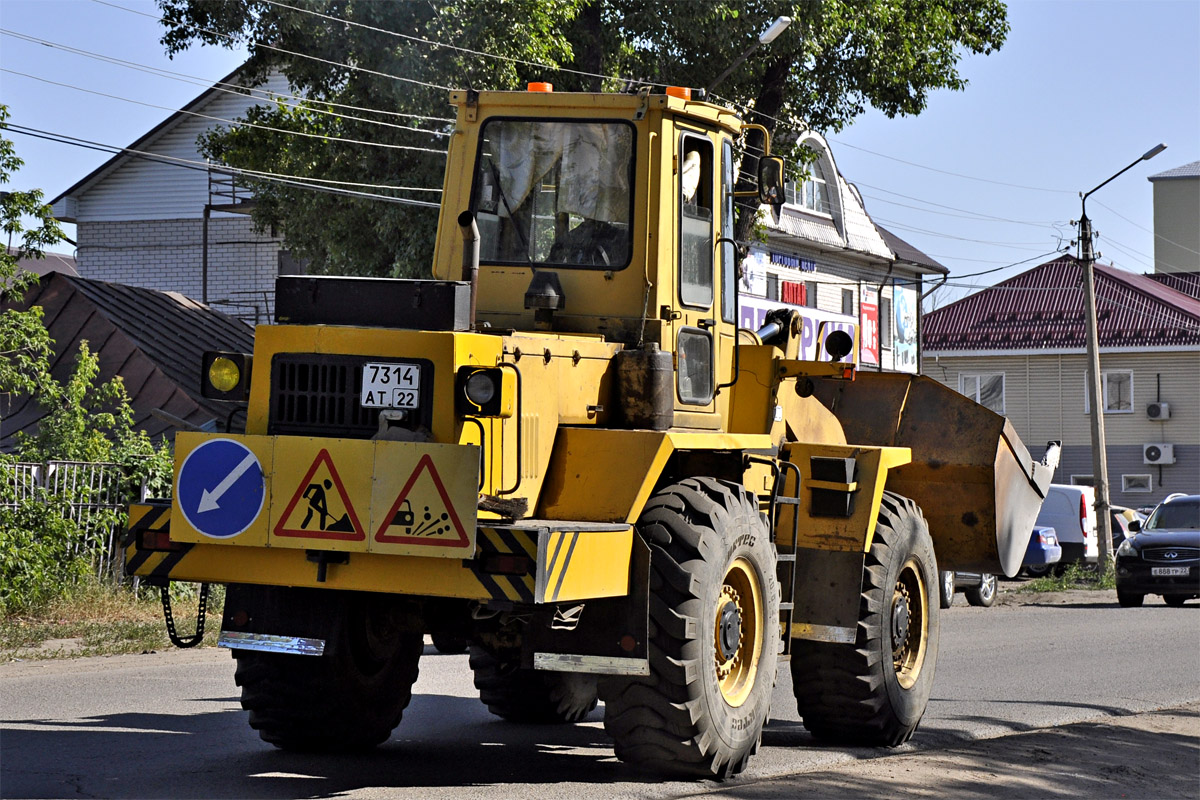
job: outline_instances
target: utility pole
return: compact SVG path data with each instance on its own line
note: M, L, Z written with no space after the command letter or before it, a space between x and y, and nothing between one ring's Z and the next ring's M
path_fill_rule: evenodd
M1079 257L1082 265L1087 327L1087 354L1089 366L1089 392L1094 485L1100 572L1101 578L1112 570L1113 560L1105 435L1102 379L1099 360L1098 321L1094 279L1094 255L1091 222L1086 213L1086 201L1089 196L1142 161L1148 160L1167 148L1161 143L1087 193L1081 194L1081 217L1079 223Z
M1109 515L1109 500L1102 381L1099 358L1098 321L1094 279L1094 260L1091 224L1086 215L1085 196L1083 213L1080 220L1079 241L1080 260L1083 268L1083 283L1087 326L1086 339L1089 379L1088 383L1089 393L1094 487L1100 574L1102 576L1110 570L1113 562L1111 531Z

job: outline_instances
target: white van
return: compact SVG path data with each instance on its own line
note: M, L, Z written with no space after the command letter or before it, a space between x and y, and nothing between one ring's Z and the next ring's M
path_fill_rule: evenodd
M1097 525L1095 510L1095 489L1089 486L1050 484L1046 497L1036 521L1036 525L1055 527L1063 554L1056 568L1079 562L1094 563L1098 562L1098 548Z

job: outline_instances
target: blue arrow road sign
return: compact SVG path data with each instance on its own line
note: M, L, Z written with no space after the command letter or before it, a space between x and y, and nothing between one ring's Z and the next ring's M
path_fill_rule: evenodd
M216 538L230 538L244 532L260 514L265 497L265 491L262 468L255 454L243 444L231 439L220 438L206 441L187 455L180 469L176 489L179 506L187 522L203 535Z

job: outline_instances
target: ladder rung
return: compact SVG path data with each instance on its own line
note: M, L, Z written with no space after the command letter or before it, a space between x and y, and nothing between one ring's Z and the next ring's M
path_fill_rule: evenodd
M794 562L796 559L796 553L778 553L777 556L777 561L782 562Z
M791 611L794 607L794 603L788 602L781 602L779 607L781 611Z
M791 505L799 505L801 502L801 498L780 496L775 498L775 503L781 503Z

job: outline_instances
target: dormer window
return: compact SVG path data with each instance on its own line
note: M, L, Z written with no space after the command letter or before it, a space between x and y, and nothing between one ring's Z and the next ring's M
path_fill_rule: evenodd
M809 167L810 175L804 182L790 181L785 184L786 202L793 205L823 214L831 214L831 210L827 185L819 162L813 164Z

